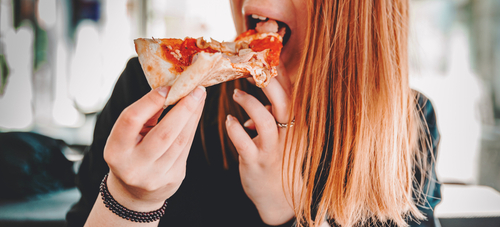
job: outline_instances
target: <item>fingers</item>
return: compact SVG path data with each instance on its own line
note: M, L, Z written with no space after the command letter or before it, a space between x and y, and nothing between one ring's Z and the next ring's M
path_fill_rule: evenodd
M199 86L175 105L155 127L144 137L142 145L142 150L153 153L155 160L161 156L174 142L176 143L183 144L189 140L185 137L179 137L180 133L186 126L192 115L199 111L200 105L203 106L206 95L205 88L201 86ZM174 156L177 157L178 154Z
M249 119L242 125L246 128L250 130L256 130L255 124L253 120L251 119ZM271 111L271 105L265 105L265 107L270 113Z
M170 171L169 169L177 169L181 168L185 169L186 163L189 153L196 131L198 125L202 114L204 105L199 105L195 113L191 117L173 144L168 149L156 162L160 168Z
M256 84L254 79L252 78L254 77L248 77L246 78L248 82L255 86Z
M161 109L151 118L146 122L140 132L140 134L142 137L146 135L155 125L156 127L157 122L163 111L163 109Z
M242 125L246 128L250 130L256 130L255 124L252 119L249 119Z
M286 123L289 119L290 115L289 111L289 106L291 98L293 88L292 83L290 77L293 75L288 75L284 64L279 64L277 67L278 72L278 76L272 78L269 84L265 88L261 88L271 103L273 108L272 112L277 122ZM255 82L251 76L245 79L247 79L250 83L255 85ZM248 126L252 127L251 125Z
M204 105L200 105L195 115L194 113L184 129L179 136L183 138L189 138L185 144L178 143L174 143L156 162L157 169L161 169L165 172L164 177L167 180L175 182L181 182L185 179L187 161L198 124L201 117ZM174 152L177 150L182 152ZM182 139L177 142L183 141ZM178 153L177 157L174 156Z
M252 160L257 153L257 147L253 141L235 117L228 115L226 119L226 126L227 132L229 137L239 154L242 159L247 160Z
M150 92L125 109L121 114L116 122L108 139L108 144L111 145L116 146L116 148L125 150L137 144L140 133L144 125L157 115L162 110L169 88L165 87L160 87Z
M271 113L263 106L261 102L254 97L236 88L234 93L233 98L246 112L255 124L258 134L267 140L274 141L278 139L277 127L275 119ZM263 147L265 149L269 147Z
M292 90L293 88L291 80L291 75L288 74L284 65L285 64L279 64L277 67L278 72L278 76L276 78L283 88L288 95L291 96L292 94Z
M292 92L292 84L290 78L291 75L288 75L286 69L282 63L277 66L278 76L271 79L270 83L266 87L262 89L265 94L271 103L273 108L272 112L278 122L285 123L289 120L290 115L289 111L289 106L291 98Z
M272 112L277 122L286 123L289 117L289 112L290 96L281 84L276 78L272 78L270 82L266 87L262 89L265 94L271 103L272 107Z

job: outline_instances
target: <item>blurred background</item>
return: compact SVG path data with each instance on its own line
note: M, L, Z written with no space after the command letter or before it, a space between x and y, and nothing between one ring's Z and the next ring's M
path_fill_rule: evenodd
M76 171L85 149L92 141L92 135L96 117L107 101L116 80L125 66L128 59L135 56L133 39L141 37L211 37L220 41L229 41L236 38L228 0L38 0L0 0L0 132L5 135L20 132L28 132L57 140L62 146L62 154L73 164L72 169ZM443 190L443 199L448 200L438 207L443 226L460 226L452 220L462 216L500 217L500 97L500 0L411 0L410 51L411 75L411 86L426 95L433 103L436 111L441 140L437 162L437 172L440 182L447 184ZM78 196L78 192L71 186L54 188L20 197L15 201L0 202L0 223L35 222L45 218L58 224L62 216L53 215L23 216L18 212L34 214L40 210L30 210L35 202L45 199L51 199L52 203L45 203L46 209L60 209L49 213L63 213ZM53 193L68 187L60 203L52 201L62 195ZM0 169L0 177L10 175L10 170ZM0 159L9 159L0 153ZM9 152L1 148L0 152Z

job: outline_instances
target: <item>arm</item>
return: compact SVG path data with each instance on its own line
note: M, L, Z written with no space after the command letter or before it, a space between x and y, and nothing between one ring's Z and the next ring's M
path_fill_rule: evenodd
M137 58L133 58L127 64L123 72L117 81L111 96L103 109L98 116L95 126L93 137L93 141L86 153L78 172L76 180L77 186L81 194L81 198L70 210L66 216L68 226L83 226L95 202L98 197L99 185L105 174L110 171L103 157L103 150L112 128L121 112L127 107L148 93L151 89L146 80L141 67Z
M164 200L170 197L177 190L185 176L186 161L191 145L203 108L205 96L204 89L199 88L183 99L174 107L158 122L166 96L169 88L160 88L150 92L120 112L109 134L105 142L104 151L98 149L94 154L100 158L92 157L86 160L96 161L105 161L109 166L108 190L117 202L131 210L144 212L158 209L163 204ZM108 210L97 197L97 193L85 196L85 190L82 190L82 200L74 207L83 207L88 209L89 200L93 195L95 203L87 220L87 226L119 226L140 224L123 220ZM85 219L85 210L79 212L80 220L74 221L75 225L81 226ZM82 181L79 188L93 187L87 191L97 190L99 183L92 185L85 185L86 181ZM72 211L68 215L68 224L72 225L71 217ZM93 171L85 168L81 176ZM90 176L102 178L99 174L91 174ZM83 168L91 166L92 162L88 162ZM107 106L115 105L110 99ZM95 134L100 126L98 121ZM116 86L115 91L121 88ZM132 87L131 92L136 88Z
M177 190L184 179L186 170L186 161L203 108L205 93L204 87L199 87L182 99L158 122L169 88L161 87L150 92L124 110L120 115L109 136L104 149L104 158L110 169L107 185L109 192L118 203L131 210L141 212L146 212L160 208L166 199L170 198ZM133 226L140 225L143 223L123 220L118 221L116 215L104 208L98 198L88 218L85 226Z

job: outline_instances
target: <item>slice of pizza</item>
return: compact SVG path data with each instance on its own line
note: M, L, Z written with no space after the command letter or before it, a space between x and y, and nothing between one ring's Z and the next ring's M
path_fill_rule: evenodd
M280 28L277 22L273 20L257 23L256 29L248 30L237 37L234 42L219 42L212 39L209 43L202 38L168 39L147 39L141 38L134 40L137 54L143 70L150 86L154 89L161 86L172 86L165 102L165 106L175 104L178 100L187 95L199 85L206 87L227 81L252 76L257 86L264 87L269 83L271 78L277 76L277 67L279 60L285 28Z

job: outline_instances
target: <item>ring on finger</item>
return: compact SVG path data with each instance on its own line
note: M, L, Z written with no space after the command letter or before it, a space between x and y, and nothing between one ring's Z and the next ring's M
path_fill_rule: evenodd
M291 124L284 123L276 122L278 127L284 129L286 129L288 127L292 128L294 125L295 120L293 120L289 123Z

